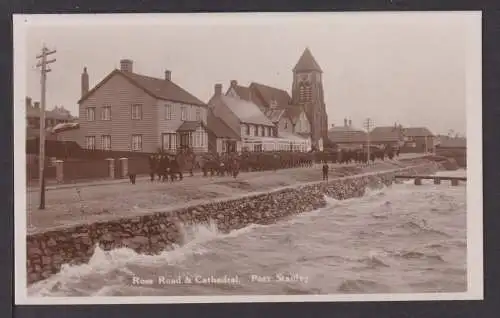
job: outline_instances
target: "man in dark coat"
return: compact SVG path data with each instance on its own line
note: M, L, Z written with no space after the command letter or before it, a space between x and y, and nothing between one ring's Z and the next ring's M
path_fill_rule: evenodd
M328 165L326 161L322 161L324 162L322 168L323 176L323 180L328 181L329 166Z

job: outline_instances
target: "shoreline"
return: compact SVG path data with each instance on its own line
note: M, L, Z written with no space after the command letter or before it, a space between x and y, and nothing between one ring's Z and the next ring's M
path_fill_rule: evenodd
M28 284L47 278L58 272L63 264L85 264L92 256L97 245L104 250L110 250L126 246L140 254L158 254L174 244L183 246L180 224L205 223L212 220L221 232L226 233L246 227L250 224L269 224L286 217L314 210L326 206L326 196L340 200L363 196L367 188L377 187L383 184L388 185L393 183L395 174L435 173L441 166L436 162L425 160L410 166L394 169L357 174L333 179L327 182L315 181L289 185L268 191L253 192L235 196L210 200L202 203L194 202L187 205L164 208L160 211L149 211L129 217L123 216L109 220L69 226L48 231L41 231L27 235L27 262Z
M282 188L295 187L308 183L321 181L321 171L319 167L310 168L299 168L285 169L275 172L252 172L246 173L235 179L231 177L188 177L183 181L171 183L151 182L147 179L134 185L126 183L115 184L84 188L66 188L50 191L47 195L47 205L45 210L36 210L38 196L31 193L27 194L27 234L32 234L97 222L105 222L130 217L134 217L150 213L163 212L184 207L234 198L244 197L254 193L275 191ZM429 161L421 158L402 161L388 162L379 162L369 166L348 166L334 167L330 169L330 181L350 176L399 169Z

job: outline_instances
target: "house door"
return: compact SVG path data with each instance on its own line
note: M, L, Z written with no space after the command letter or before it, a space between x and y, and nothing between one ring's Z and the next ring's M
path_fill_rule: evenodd
M187 148L191 146L191 138L190 133L180 133L180 147L183 148Z
M123 178L122 173L122 160L116 159L114 161L114 175L116 179L120 179Z
M236 143L237 142L228 140L227 142L226 140L226 148L228 153L231 153L236 152Z

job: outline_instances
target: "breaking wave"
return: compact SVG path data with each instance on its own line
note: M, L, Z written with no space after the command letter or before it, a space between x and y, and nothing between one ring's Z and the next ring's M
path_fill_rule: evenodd
M88 264L63 266L61 272L28 287L29 296L85 296L184 295L247 294L315 294L338 293L411 292L444 290L435 283L436 276L448 286L466 288L465 188L429 185L416 186L404 184L367 190L364 197L340 201L326 196L326 207L267 225L254 224L225 234L220 232L214 222L206 224L183 224L181 228L184 246L173 245L157 255L142 255L126 247L106 252L97 246ZM130 283L132 277L154 278L160 275L238 275L242 283L235 285L134 286ZM252 275L273 277L278 273L288 273L293 279L287 281L266 283L250 281ZM454 213L439 213L452 207Z

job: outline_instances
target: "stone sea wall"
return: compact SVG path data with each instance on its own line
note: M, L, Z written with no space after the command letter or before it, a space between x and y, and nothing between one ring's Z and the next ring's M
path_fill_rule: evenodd
M189 206L180 209L103 222L82 225L27 235L27 276L28 284L44 279L59 271L63 264L80 264L88 262L94 252L96 245L106 250L122 247L129 247L138 253L149 254L160 253L174 244L183 245L182 225L214 222L220 231L224 233L245 227L251 224L267 224L275 222L281 218L317 209L326 206L325 195L339 200L363 196L367 188L375 188L392 184L395 174L433 174L441 167L436 162L430 162L414 167L369 174L350 176L331 180L327 183L319 181L287 187L264 193L253 193L237 198L228 198L215 201L209 201L205 204Z

